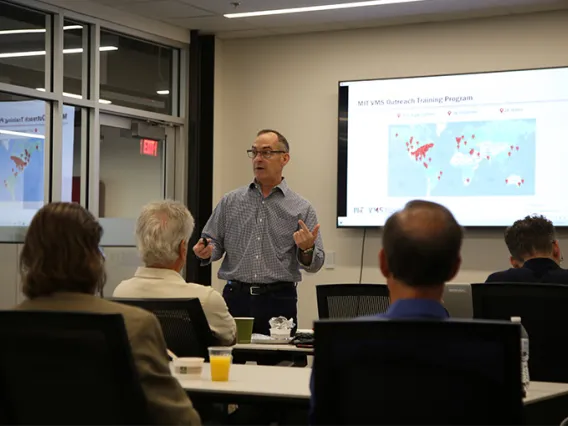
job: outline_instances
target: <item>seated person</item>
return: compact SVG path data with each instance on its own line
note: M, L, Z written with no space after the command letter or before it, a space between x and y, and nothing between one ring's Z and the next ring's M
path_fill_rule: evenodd
M404 209L391 215L384 225L382 237L382 248L379 254L379 264L381 272L386 279L390 294L391 304L386 313L377 315L371 318L384 319L399 319L403 318L416 319L444 319L450 316L441 302L446 282L454 278L461 265L461 248L464 232L450 211L440 204L417 200L407 203ZM314 393L313 372L310 390ZM314 401L312 395L311 416L313 416Z
M179 273L185 265L187 254L187 243L194 230L194 221L191 214L184 204L170 200L151 203L144 207L137 221L136 230L136 236L137 246L145 266L137 269L133 278L121 282L114 291L113 297L118 298L199 298L210 327L215 336L221 345L233 345L236 341L236 325L221 294L211 287L187 282Z
M179 382L171 375L166 352L166 346L159 322L154 315L141 309L107 301L94 295L101 291L106 279L104 259L99 247L103 230L92 214L78 204L58 202L43 206L33 218L26 234L20 258L20 268L24 294L29 298L15 308L20 310L63 311L77 311L97 313L119 313L123 315L133 357L147 401L149 413L155 424L196 425L201 423L200 418Z
M513 267L507 270L493 273L487 278L486 282L504 282L547 283L568 284L568 270L562 269L559 264L563 260L555 229L551 221L542 216L533 215L517 221L505 230L505 241L510 253L510 262Z

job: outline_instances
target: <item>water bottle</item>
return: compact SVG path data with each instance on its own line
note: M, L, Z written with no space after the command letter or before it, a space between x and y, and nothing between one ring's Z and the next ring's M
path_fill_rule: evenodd
M522 379L523 389L526 395L530 382L529 369L528 365L529 355L529 337L527 331L521 323L521 317L511 317L511 321L514 323L517 323L521 325L521 361Z

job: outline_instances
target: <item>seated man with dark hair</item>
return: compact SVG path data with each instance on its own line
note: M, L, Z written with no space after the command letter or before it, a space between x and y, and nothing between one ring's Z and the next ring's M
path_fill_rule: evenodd
M491 274L485 282L506 282L547 283L568 284L568 270L562 269L559 264L562 260L562 256L555 230L553 223L541 215L533 215L517 221L505 230L505 241L510 253L510 262L513 268Z
M441 205L431 202L416 200L406 204L405 208L389 217L383 229L382 240L382 248L379 254L380 269L387 282L390 294L391 304L387 312L373 317L379 319L444 319L450 316L442 304L445 283L455 277L461 265L461 249L463 237L463 230L449 210ZM311 389L312 395L310 416L313 416L314 402L314 373L312 373Z

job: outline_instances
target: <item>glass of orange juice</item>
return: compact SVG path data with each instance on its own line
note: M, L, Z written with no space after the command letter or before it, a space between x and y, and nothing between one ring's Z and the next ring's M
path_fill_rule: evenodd
M209 360L210 364L211 376L212 381L228 381L230 368L232 361L232 347L209 347Z

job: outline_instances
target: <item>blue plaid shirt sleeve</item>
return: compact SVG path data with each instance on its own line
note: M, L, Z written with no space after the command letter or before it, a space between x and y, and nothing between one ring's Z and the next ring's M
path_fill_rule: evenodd
M207 259L201 261L201 266L205 266L222 258L225 252L224 246L226 207L226 197L224 197L215 208L211 216L207 222L202 232L203 237L211 239L214 246L211 258Z

